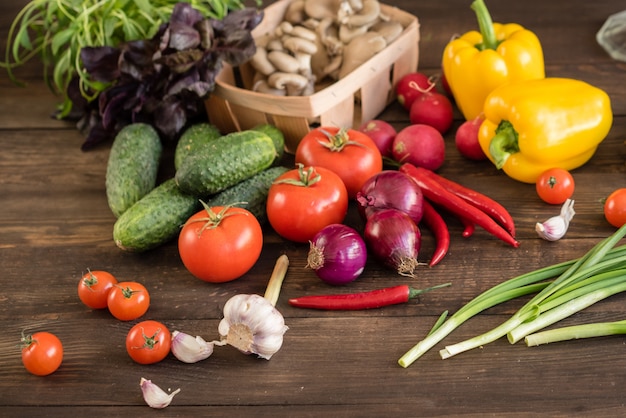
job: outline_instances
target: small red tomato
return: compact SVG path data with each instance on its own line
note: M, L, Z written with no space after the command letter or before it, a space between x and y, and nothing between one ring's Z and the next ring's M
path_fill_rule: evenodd
M422 73L417 72L413 73L408 73L399 80L396 86L396 96L398 101L406 110L410 110L412 105L416 99L426 92L432 90L434 86L433 83L429 77Z
M296 169L291 170L278 177L270 187L266 205L268 221L274 230L284 238L296 242L309 242L322 229L331 224L342 223L346 215L349 201L346 188L340 177L330 170L322 167L305 167L301 165Z
M478 161L485 160L487 157L479 143L478 136L479 129L484 119L480 116L474 119L466 121L460 125L455 134L455 145L461 155L469 159Z
M257 218L248 210L236 207L215 206L200 211L190 217L184 225L179 235L178 246L180 257L187 270L197 278L210 283L220 283L234 280L242 276L253 267L261 253L263 245L263 231Z
M339 176L344 183L348 193L348 198L353 198L368 178L382 170L383 165L382 156L377 146L371 138L363 132L352 129L342 129L335 127L321 127L311 131L302 138L296 150L295 157L295 163L307 166L322 167L330 170Z
M545 202L551 204L562 204L573 195L575 185L573 177L569 171L556 167L544 171L539 177L536 182L536 190L539 197Z
M105 271L89 271L84 274L78 284L78 295L83 304L93 309L102 309L107 307L108 294L113 285L118 283L117 279L111 274Z
M141 284L137 282L128 281L121 282L113 286L110 291L108 296L107 303L108 308L111 314L116 318L123 321L128 321L136 319L140 317L146 313L150 304L150 296L148 290Z
M607 198L604 205L604 214L607 221L613 226L619 228L625 224L626 224L626 188L619 188L612 192Z
M453 121L453 108L449 99L445 96L436 92L427 92L414 101L410 109L410 113L409 117L411 124L425 124L433 127L439 131L442 135L446 133L452 125Z
M131 328L127 335L125 343L128 354L134 361L140 364L153 364L161 361L167 356L170 351L171 345L171 333L165 325L157 321L147 320L138 323Z
M57 336L48 332L38 332L31 335L21 337L22 349L21 355L23 364L28 371L33 374L39 376L43 376L48 375L56 371L62 363L63 355L63 347L61 342Z

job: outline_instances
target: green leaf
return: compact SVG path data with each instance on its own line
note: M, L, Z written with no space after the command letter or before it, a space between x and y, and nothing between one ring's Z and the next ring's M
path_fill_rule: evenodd
M51 49L53 55L57 55L61 47L66 46L69 41L75 32L75 28L70 27L57 33L52 37Z
M69 78L71 78L71 68L73 64L71 54L71 49L68 48L59 56L55 64L54 69L53 76L54 84L59 91L60 92L64 93L65 87L69 81Z

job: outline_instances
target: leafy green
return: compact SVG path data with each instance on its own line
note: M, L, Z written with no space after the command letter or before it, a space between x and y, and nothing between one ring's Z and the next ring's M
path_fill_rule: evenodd
M0 67L5 68L11 80L16 84L23 85L14 74L14 70L39 55L44 65L44 79L52 91L64 97L58 113L59 118L67 117L72 109L72 102L67 91L72 79L78 75L80 90L85 97L92 101L98 94L98 89L104 87L99 83L92 82L85 71L80 56L81 49L85 47L115 46L128 41L151 38L157 33L161 25L168 20L178 0L32 0L15 17L9 29L4 62L0 62ZM244 0L187 0L190 5L208 18L221 20L231 11L245 8ZM253 0L257 6L261 6L261 0Z

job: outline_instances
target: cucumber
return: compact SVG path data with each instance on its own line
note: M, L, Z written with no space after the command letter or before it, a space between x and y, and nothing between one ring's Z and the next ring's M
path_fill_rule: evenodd
M270 187L276 178L290 169L282 166L275 166L267 169L209 198L205 203L210 207L231 205L249 210L259 221L262 225L267 220L266 215L266 202Z
M155 188L121 215L114 224L113 233L114 242L121 249L131 252L143 252L154 248L169 241L179 233L181 227L189 217L201 209L201 202L194 196L183 193L176 184L174 178L170 178Z
M255 175L272 165L276 152L272 139L263 132L247 130L225 135L203 146L183 161L175 175L176 182L184 192L201 197L213 195Z
M282 158L284 154L285 148L285 142L284 135L280 129L273 125L269 124L261 124L251 129L262 132L266 134L272 138L277 154L275 158L275 162L279 162Z
M214 140L222 136L217 127L208 123L200 123L191 126L184 131L179 140L175 149L174 162L175 169L178 169L186 157L195 153L196 150L205 144Z
M158 134L152 126L144 123L134 123L126 126L117 134L111 147L107 165L105 184L108 204L114 215L118 217L155 187L160 158L162 153L162 145Z

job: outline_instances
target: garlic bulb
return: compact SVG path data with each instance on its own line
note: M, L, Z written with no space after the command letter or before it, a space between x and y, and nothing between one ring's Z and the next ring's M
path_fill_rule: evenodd
M142 391L143 397L145 401L151 408L160 409L167 407L171 402L173 398L176 394L180 392L180 388L169 394L160 388L160 387L148 380L142 377L140 380L140 386Z
M575 200L567 199L562 207L559 215L552 217L545 222L536 224L535 229L539 236L544 239L550 241L555 241L561 239L565 234L569 226L569 224L575 213L573 208Z
M267 288L265 296L250 294L235 295L227 301L224 307L224 317L218 325L218 331L223 341L246 354L255 354L260 357L268 360L281 348L284 334L288 329L284 322L283 316L274 306L277 301L281 285L287 270L289 261L286 255L282 255L278 259Z
M177 331L172 332L171 350L172 354L179 360L186 363L195 363L205 359L212 355L214 347L214 342L206 342L202 337L198 336L194 337L188 334Z
M284 334L288 328L285 324L282 314L264 297L254 294L242 294L234 296L226 302L224 309L224 318L219 322L218 332L226 342L246 354L256 354L262 358L268 359L281 348Z

